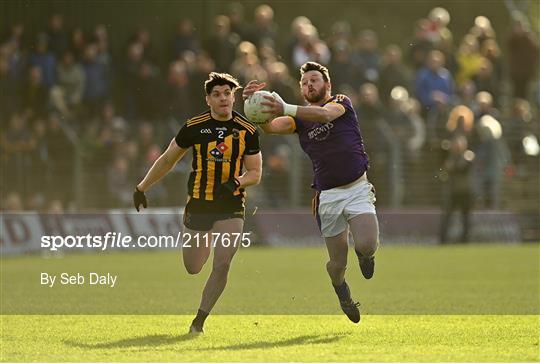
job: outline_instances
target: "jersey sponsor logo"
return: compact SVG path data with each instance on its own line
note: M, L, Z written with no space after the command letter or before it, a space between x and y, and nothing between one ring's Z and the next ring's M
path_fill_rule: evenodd
M225 145L227 144L223 142L219 144L216 148L222 153L224 153L229 149L227 145Z
M202 134L212 134L212 130L208 128L204 128L206 129L201 129L200 132Z
M309 131L308 132L308 136L309 140L314 139L318 141L322 141L326 139L330 135L330 131L334 126L335 125L331 122L330 122L314 128Z
M227 128L225 127L216 127L215 130L218 131L227 131Z
M210 151L209 152L209 153L211 157L207 158L208 161L223 162L230 162L230 159L224 159L223 157L224 153L230 148L226 145L227 144L223 142L219 144L216 147Z

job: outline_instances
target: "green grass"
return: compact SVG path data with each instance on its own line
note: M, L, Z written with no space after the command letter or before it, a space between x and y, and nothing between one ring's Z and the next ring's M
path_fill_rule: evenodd
M1 263L1 361L341 361L539 361L540 311L539 245L529 245L477 245L438 247L404 246L383 247L378 253L375 277L369 281L362 279L354 255L351 251L347 278L355 298L361 301L363 317L359 325L352 324L341 313L324 268L327 258L324 248L243 248L235 258L227 289L207 322L205 335L194 337L185 334L198 305L203 284L209 272L208 266L196 277L185 273L176 252L116 252L104 254L76 254L50 258L35 256L3 257ZM41 287L39 283L39 272L60 273L92 272L119 274L116 288L80 286Z
M209 318L204 336L185 335L191 316L159 316L155 315L137 316L86 316L3 316L4 331L2 335L2 361L93 361L142 361L207 362L216 361L283 362L350 361L454 361L494 362L503 361L540 361L538 344L539 328L538 316L365 316L359 325L350 324L344 316L268 316L216 316Z

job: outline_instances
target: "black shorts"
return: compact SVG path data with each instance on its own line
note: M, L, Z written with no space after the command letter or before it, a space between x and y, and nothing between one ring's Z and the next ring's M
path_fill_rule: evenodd
M183 222L186 227L195 231L208 231L212 229L214 224L217 221L238 218L244 219L244 212L245 210L243 198L225 199L210 201L190 198L185 208Z

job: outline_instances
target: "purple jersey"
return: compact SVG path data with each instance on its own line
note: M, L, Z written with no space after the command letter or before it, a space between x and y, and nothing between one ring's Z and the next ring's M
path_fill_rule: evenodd
M345 109L345 113L329 123L321 123L301 120L295 117L295 131L299 137L300 145L310 158L313 164L314 176L313 188L317 190L325 190L345 185L354 181L364 174L368 168L369 161L365 151L356 113L349 98L344 95L338 94L330 99L326 104L331 103L342 105Z

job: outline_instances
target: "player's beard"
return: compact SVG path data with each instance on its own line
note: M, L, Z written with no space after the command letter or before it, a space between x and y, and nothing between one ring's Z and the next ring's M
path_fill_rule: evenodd
M311 104L315 104L320 102L325 99L326 93L326 89L324 86L319 90L317 91L316 89L314 93L307 92L309 93L305 94L304 95L305 99Z

